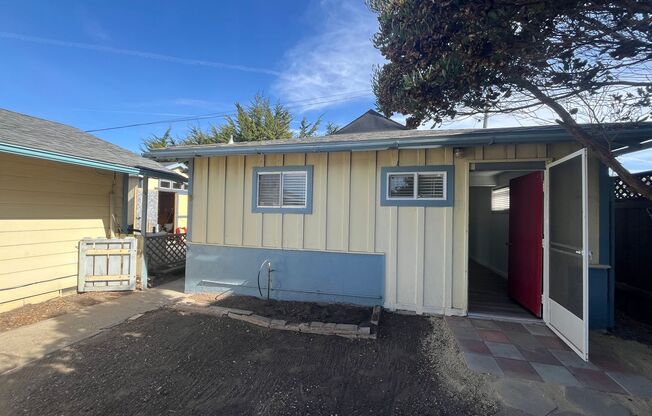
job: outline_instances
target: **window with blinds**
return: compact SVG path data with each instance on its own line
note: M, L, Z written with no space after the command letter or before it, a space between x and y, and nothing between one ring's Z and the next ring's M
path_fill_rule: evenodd
M446 199L446 172L402 172L398 173L389 173L387 183L387 200L416 200L420 199L427 200L442 200Z
M259 172L257 180L258 187L257 192L257 200L256 205L261 208L305 208L307 204L307 171L289 171L287 172Z
M492 189L491 196L491 210L494 212L501 212L508 211L510 206L509 187L503 187L501 188Z

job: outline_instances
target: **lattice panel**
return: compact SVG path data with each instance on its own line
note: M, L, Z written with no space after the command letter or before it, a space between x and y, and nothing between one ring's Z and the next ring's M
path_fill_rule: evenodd
M619 201L630 201L642 199L641 195L631 190L620 178L616 178L614 186L615 199ZM640 179L648 186L652 187L652 171L644 172L634 175Z
M167 234L165 235L145 236L144 240L145 248L145 252L148 271L154 271L174 267L186 262L186 234Z

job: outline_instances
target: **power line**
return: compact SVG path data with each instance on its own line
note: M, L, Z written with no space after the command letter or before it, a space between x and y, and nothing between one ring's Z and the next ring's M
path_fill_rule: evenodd
M236 113L228 112L222 112L220 113L210 113L178 118L122 125L95 129L85 130L88 133L122 129L160 124L168 124L182 122L203 120L207 119L232 116L236 116ZM366 97L371 90L359 90L308 99L293 101L283 107L287 108L292 108L340 102L358 98ZM314 101L333 97L341 97L336 99L330 100ZM346 96L349 94L359 93L360 92L365 92L365 94Z

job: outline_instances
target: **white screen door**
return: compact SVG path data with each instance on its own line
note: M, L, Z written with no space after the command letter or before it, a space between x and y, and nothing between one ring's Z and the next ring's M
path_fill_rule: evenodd
M544 283L544 317L546 324L585 360L588 360L588 263L589 258L588 241L588 224L587 159L586 150L582 149L547 166L545 182L546 186L545 192Z

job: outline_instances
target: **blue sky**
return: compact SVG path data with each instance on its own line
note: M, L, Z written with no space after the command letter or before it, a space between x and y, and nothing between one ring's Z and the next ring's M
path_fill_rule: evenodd
M235 101L248 102L258 91L287 105L299 119L304 115L312 120L323 114L323 120L343 125L375 105L370 88L372 67L384 61L369 40L376 29L376 19L361 0L285 0L265 1L243 0L235 2L125 0L103 1L18 1L0 1L0 53L4 60L0 68L0 107L72 125L87 130L199 115L232 113ZM171 126L175 135L183 136L191 125L206 126L223 122L222 116L201 121L167 123L93 133L98 136L134 151L138 150L141 140L151 134L160 134ZM652 169L652 151L632 155L624 161L632 170ZM490 120L490 127L532 124L510 116L496 116ZM468 119L447 123L443 127L480 127L480 120Z

